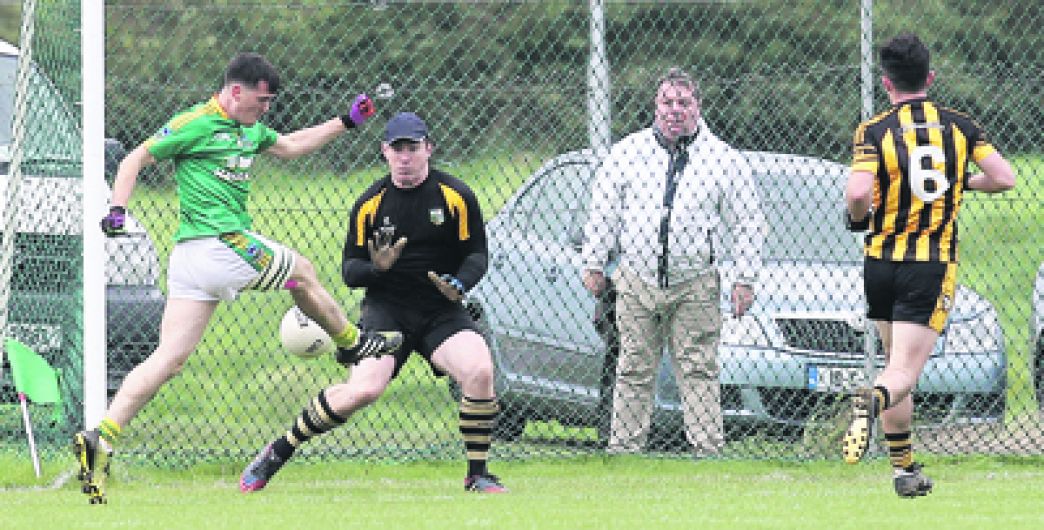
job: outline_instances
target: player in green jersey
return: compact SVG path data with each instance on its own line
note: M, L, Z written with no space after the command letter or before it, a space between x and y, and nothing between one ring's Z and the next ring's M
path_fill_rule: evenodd
M204 331L220 300L232 300L243 290L289 290L297 306L331 335L338 347L338 359L355 360L396 350L402 342L401 333L360 330L350 323L341 307L319 281L313 264L292 249L252 231L247 207L252 163L259 153L268 153L287 160L314 152L351 128L360 127L375 111L372 100L364 94L358 95L345 115L284 135L259 122L281 87L278 72L262 55L245 52L234 57L226 68L222 89L208 100L174 116L160 130L128 154L120 164L114 185L110 211L100 224L107 237L123 235L126 208L140 171L159 160L172 160L181 216L168 265L168 295L161 326L159 347L128 374L114 398L99 426L74 435L74 450L80 466L82 489L92 504L105 502L104 487L113 446L124 428L168 380L175 376L199 343Z

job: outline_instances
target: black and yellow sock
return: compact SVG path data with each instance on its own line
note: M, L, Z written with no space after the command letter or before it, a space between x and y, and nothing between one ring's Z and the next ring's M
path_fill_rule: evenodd
M295 422L285 435L276 440L273 444L273 452L285 461L290 458L299 446L313 437L331 430L345 423L347 419L334 412L330 406L325 396L325 389L309 402Z
M115 445L122 431L120 425L110 418L105 418L100 423L98 427L98 431L101 438L111 447Z
M912 438L910 431L898 433L885 433L885 437L889 453L889 458L893 468L898 471L908 468L913 464L913 455L911 438Z
M496 417L500 410L496 398L486 399L478 399L464 396L460 404L459 418L460 422L460 431L463 435L468 463L468 476L487 474L487 466L488 452L491 444L493 427Z
M881 385L878 385L873 388L873 417L879 417L882 412L891 406L890 397L890 393L887 388Z

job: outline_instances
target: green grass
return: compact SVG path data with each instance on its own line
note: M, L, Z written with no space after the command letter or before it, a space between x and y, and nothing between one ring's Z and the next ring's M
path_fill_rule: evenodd
M882 528L1044 528L1044 511L1039 496L1044 487L1042 460L950 459L929 462L927 470L936 483L935 492L925 498L904 501L893 494L888 464L880 460L853 467L838 463L775 463L771 462L662 460L636 457L612 457L493 464L512 493L487 497L462 492L461 464L361 464L357 463L289 464L263 492L244 496L237 489L239 466L213 464L176 472L160 472L147 468L118 468L109 490L110 505L89 507L74 480L61 486L32 489L11 485L10 477L16 466L24 468L29 463L0 459L0 481L7 489L0 493L4 529L57 528L341 528L436 529L485 528L500 530L522 529L739 528L803 529Z
M959 281L975 290L994 304L997 309L1005 335L1008 357L1008 418L1036 412L1037 405L1033 390L1031 365L1032 349L1030 332L1031 298L1036 271L1044 259L1044 213L1042 191L1044 187L1044 157L1015 157L1011 162L1017 173L1017 188L1002 194L967 194L959 218L960 242Z

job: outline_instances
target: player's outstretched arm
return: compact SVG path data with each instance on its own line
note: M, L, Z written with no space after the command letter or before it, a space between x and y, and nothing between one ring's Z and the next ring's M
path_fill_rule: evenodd
M310 127L298 130L286 135L279 135L275 143L266 151L282 159L290 159L309 154L324 146L349 128L354 128L363 125L376 111L375 106L371 98L365 94L358 94L352 104L348 113L331 119L323 123Z
M1013 169L1007 160L997 152L993 152L977 163L983 172L968 177L967 189L992 193L1007 191L1014 187L1016 178Z

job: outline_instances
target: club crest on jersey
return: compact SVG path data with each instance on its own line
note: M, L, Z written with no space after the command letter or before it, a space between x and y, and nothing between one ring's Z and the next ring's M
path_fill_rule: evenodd
M445 221L445 214L443 208L433 208L429 210L429 218L433 225L437 226L441 226Z

